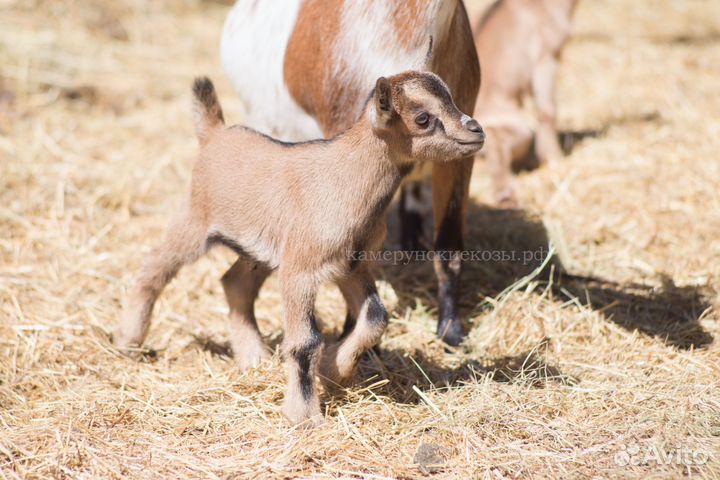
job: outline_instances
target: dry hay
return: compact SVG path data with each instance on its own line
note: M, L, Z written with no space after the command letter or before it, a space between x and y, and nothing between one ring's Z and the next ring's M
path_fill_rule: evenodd
M462 300L472 328L467 345L448 354L432 335L436 313L432 269L428 264L381 268L379 273L397 293L391 324L379 351L363 360L357 385L342 398L326 398L327 423L311 432L289 428L279 412L284 378L278 354L255 370L240 375L227 355L226 309L218 279L232 258L220 250L183 272L160 299L148 343L157 353L143 364L120 357L107 343L122 297L143 255L160 237L167 217L181 202L196 148L189 115L189 84L195 74L210 74L218 83L228 119L237 119L237 100L219 71L217 47L226 4L194 1L1 1L0 7L0 478L190 477L300 477L417 478L432 474L445 478L720 478L720 426L717 293L720 285L720 9L716 0L584 0L578 12L575 37L564 55L560 85L560 122L569 139L583 138L559 167L519 175L526 213L496 211L484 205L488 183L484 164L478 163L472 185L469 242L471 249L539 250L552 238L560 255L550 268L507 291L508 284L532 272L538 263L478 262L469 265ZM667 451L679 449L710 455L704 465L617 464L625 453L654 447ZM269 344L277 346L281 332L278 290L272 278L260 296L258 317ZM319 302L319 315L328 331L336 331L344 309L338 293L328 288Z

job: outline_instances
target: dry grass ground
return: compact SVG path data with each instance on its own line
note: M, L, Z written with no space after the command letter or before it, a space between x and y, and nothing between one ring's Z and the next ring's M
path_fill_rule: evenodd
M486 206L488 181L481 160L474 173L468 247L537 252L552 238L559 252L552 276L546 271L508 292L504 288L533 271L538 262L478 262L468 265L462 300L472 332L463 348L447 353L434 337L434 278L429 264L380 268L386 299L394 305L391 324L379 352L364 358L357 385L342 398L326 398L327 423L311 432L290 428L279 412L284 379L279 355L247 374L238 373L226 352L226 307L218 279L233 257L220 249L180 274L160 299L148 343L158 354L144 364L121 357L107 343L123 296L145 252L160 239L167 217L181 203L196 149L189 111L191 77L207 73L217 81L228 119L237 120L237 100L220 72L217 47L227 4L195 1L1 0L0 5L0 478L236 478L240 477L457 478L720 478L720 324L718 295L720 285L720 4L715 0L583 0L576 16L576 35L565 53L560 82L560 125L565 132L589 133L559 167L519 175L525 212L496 211ZM270 344L277 345L281 334L278 289L271 278L259 301L260 326ZM328 287L317 308L326 330L335 332L344 313L338 293ZM694 452L667 463L656 453Z

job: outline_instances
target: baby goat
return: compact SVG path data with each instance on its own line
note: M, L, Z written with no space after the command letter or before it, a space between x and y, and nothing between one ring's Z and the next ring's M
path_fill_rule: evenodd
M217 243L233 249L240 257L221 279L230 309L232 347L242 369L253 365L267 355L254 317L254 302L261 284L273 269L279 269L285 319L285 334L282 347L288 374L288 381L283 413L293 422L320 421L320 405L314 385L315 370L323 343L314 318L314 301L319 284L330 280L337 283L347 301L355 326L342 340L325 349L319 365L321 376L332 383L344 383L351 377L360 354L379 341L389 317L378 296L372 276L365 265L352 260L357 252L381 247L385 232L384 212L404 176L419 162L441 159L454 160L471 156L483 147L484 133L477 122L458 110L445 83L435 73L408 71L388 78L380 77L359 119L351 128L331 140L300 143L283 143L244 127L224 127L224 119L212 83L206 78L197 79L194 85L196 130L201 148L193 173L189 201L169 228L165 242L150 254L127 301L115 342L121 349L141 345L149 327L152 309L157 297L182 266L196 260Z
M483 70L483 84L476 102L475 116L483 122L490 140L485 151L492 174L495 200L499 205L513 207L518 203L512 176L512 165L526 156L534 146L534 153L540 165L552 163L562 157L562 151L557 137L555 92L557 71L562 50L570 35L572 15L579 0L497 0L486 12L477 24L475 36L477 50ZM523 110L523 100L529 96L534 99L538 115L536 128L534 133Z

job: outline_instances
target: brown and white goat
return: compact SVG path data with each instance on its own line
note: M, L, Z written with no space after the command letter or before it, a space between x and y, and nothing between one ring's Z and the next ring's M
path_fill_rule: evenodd
M433 37L434 45L427 67L446 81L458 106L465 112L473 110L480 82L480 72L471 30L464 6L460 0L238 0L227 18L222 36L221 55L224 68L240 97L245 119L262 132L286 140L306 140L323 136L329 138L349 128L362 113L366 92L370 90L378 77L412 69L424 62L427 49L427 38ZM463 233L473 157L469 156L456 162L447 162L448 158L438 158L432 165L432 208L435 227L434 249L440 251L458 251L463 249ZM437 334L450 344L458 344L464 336L458 308L461 263L459 256L438 255L434 266L438 280L439 320ZM423 190L410 186L404 189L401 226L404 248L415 250L422 230L422 217L415 206L425 204L414 197ZM352 330L353 318L349 315L344 334Z
M476 26L475 38L477 51L483 68L483 83L475 108L475 115L487 130L488 142L485 152L492 172L495 201L503 206L517 206L511 168L513 163L529 154L534 141L534 152L540 165L551 163L563 155L557 138L555 88L559 57L570 34L572 15L578 0L498 0L488 8ZM538 116L535 134L523 109L523 101L528 96L533 97Z
M386 78L381 77L355 125L331 140L300 143L283 143L244 127L224 127L223 115L211 82L207 78L195 80L196 131L202 148L192 176L191 189L187 205L171 225L164 243L150 254L129 297L115 341L120 348L142 345L149 326L151 313L157 297L182 266L199 258L215 244L222 244L236 251L240 257L222 279L230 309L232 349L244 368L256 364L266 353L254 317L254 302L261 284L272 270L278 268L285 316L285 334L282 347L289 376L283 413L294 422L319 421L319 401L314 386L315 367L323 343L314 319L314 300L319 284L329 281L337 282L357 323L351 332L337 343L326 348L319 366L323 377L333 383L343 384L351 377L360 355L380 340L388 317L375 289L374 280L364 264L353 261L359 251L380 248L385 234L384 212L404 176L419 162L455 160L473 155L483 146L484 134L479 124L456 108L446 84L433 73L407 72Z

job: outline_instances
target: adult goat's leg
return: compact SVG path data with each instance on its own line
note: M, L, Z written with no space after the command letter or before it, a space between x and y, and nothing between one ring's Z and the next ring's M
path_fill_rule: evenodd
M434 265L438 283L438 294L439 316L437 335L450 345L457 345L465 338L458 307L461 267L461 253L464 244L463 239L464 227L469 193L468 188L474 159L470 157L459 161L434 164L433 169L432 185L433 199L433 209L435 225L435 252Z

